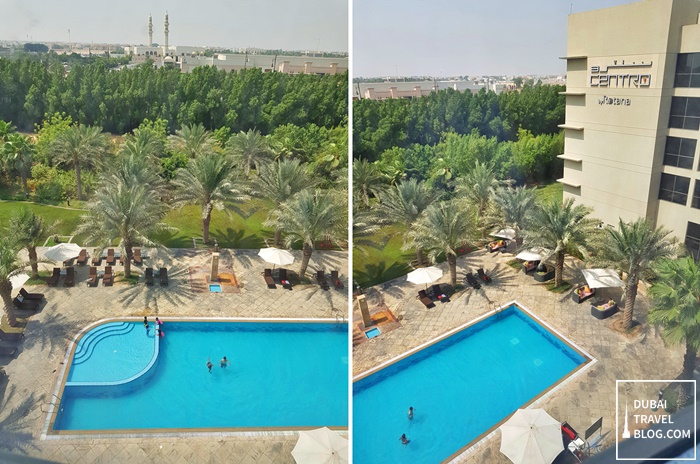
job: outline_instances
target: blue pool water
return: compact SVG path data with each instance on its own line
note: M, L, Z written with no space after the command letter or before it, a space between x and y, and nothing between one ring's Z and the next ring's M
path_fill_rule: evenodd
M222 292L222 289L220 284L210 284L209 287L211 293L218 293Z
M353 390L353 422L363 426L353 428L353 457L357 463L436 463L446 459L585 362L584 358L515 306L511 306L498 314L473 325L445 339L354 383ZM407 446L401 445L400 436L405 433L411 441ZM414 420L408 420L407 411L411 406L415 408Z
M105 330L99 325L80 339L99 339L85 361L72 364L53 430L171 429L176 428L200 429L321 426L347 426L348 340L347 325L316 323L273 323L167 322L162 325L165 336L155 341L153 329L147 334L141 322L130 323L132 330L123 329L123 333L98 337L90 336L95 331ZM142 371L153 357L155 351L157 355L152 366L134 380L121 385L71 385L71 382L107 382ZM230 367L221 368L218 362L224 355L231 361ZM206 365L208 357L214 365L210 374Z
M365 332L365 334L369 340L370 339L373 338L381 334L380 330L377 328L373 328Z

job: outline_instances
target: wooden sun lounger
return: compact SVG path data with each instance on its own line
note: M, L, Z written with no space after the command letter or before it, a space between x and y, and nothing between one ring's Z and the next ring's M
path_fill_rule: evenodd
M276 285L274 280L272 276L271 269L267 268L268 269L264 269L263 276L268 288L272 289L276 289Z
M56 267L54 267L52 276L47 280L47 284L50 286L56 286L60 277L60 268Z
M339 278L339 272L336 270L334 270L330 272L331 281L332 281L335 287L335 288L339 290L344 288L344 286L342 282Z
M18 309L23 310L35 310L38 308L39 304L35 301L21 301L17 298L16 297L13 301L14 306Z
M92 266L91 265L89 272L87 283L88 286L92 287L96 287L98 284L98 280L97 271L96 267Z
M283 286L283 288L287 289L292 290L292 285L287 275L287 270L284 268L280 268L279 271L279 278L280 282Z
M99 266L101 263L101 254L99 253L95 253L92 258L91 263L94 266Z
M468 284L472 286L475 289L480 289L481 287L480 283L479 282L474 276L471 272L467 272L466 276L466 280Z
M440 302L445 303L450 301L449 298L446 293L443 292L439 284L436 284L431 287L432 293Z
M115 254L114 249L109 248L108 251L106 261L107 265L112 266L116 264Z
M74 286L75 282L75 271L74 267L71 266L66 269L66 277L64 281L64 287L70 287Z
M435 306L431 298L428 297L426 291L421 289L418 293L418 297L417 298L424 304L426 308L432 308Z
M113 279L114 277L112 271L112 267L110 266L106 266L105 268L105 272L103 278L103 285L106 286L112 286L113 284Z
M169 283L168 274L167 268L160 268L159 273L160 282L161 286L168 286Z
M154 281L153 268L151 267L147 267L145 271L145 276L144 274L145 280L145 285L149 286L153 286L154 285Z
M14 341L18 341L23 338L24 338L24 333L8 333L1 330L0 331L0 341L4 341L9 342Z
M319 284L323 290L329 290L329 286L327 281L326 279L325 272L322 270L318 270L316 274L316 279Z
M35 300L39 301L43 300L45 294L41 293L31 293L27 292L24 288L21 288L19 292L24 298L26 300Z
M133 263L137 265L142 265L141 249L139 248L133 250Z
M77 259L76 263L79 265L85 265L87 262L87 250L82 248Z

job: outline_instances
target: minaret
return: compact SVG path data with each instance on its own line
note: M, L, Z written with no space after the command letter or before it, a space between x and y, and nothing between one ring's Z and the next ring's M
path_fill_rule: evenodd
M151 47L152 47L153 43L152 36L153 38L153 28L152 17L149 13L149 22L148 27L149 39L148 46Z
M164 31L165 35L164 50L164 56L167 56L168 52L168 44L169 24L168 15L166 11L165 20L165 27Z

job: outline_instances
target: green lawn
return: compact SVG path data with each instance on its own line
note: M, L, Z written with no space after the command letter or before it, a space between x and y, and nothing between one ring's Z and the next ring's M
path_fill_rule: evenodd
M23 207L27 207L42 217L49 227L49 232L44 239L50 235L56 234L61 235L74 235L76 229L80 222L80 218L84 211L76 209L67 209L54 206L22 201L0 201L0 228L5 228L9 223L9 218ZM84 237L76 237L73 241L79 244ZM41 244L43 245L43 239Z
M535 192L537 200L541 202L547 201L553 199L557 200L561 202L563 197L563 184L555 181L548 184L544 184L537 186Z
M383 227L380 231L368 237L362 239L363 242L370 242L375 245L355 246L353 253L353 275L358 284L363 287L372 286L406 274L412 270L408 263L415 258L415 251L401 251L405 226L399 225L393 225L387 227Z

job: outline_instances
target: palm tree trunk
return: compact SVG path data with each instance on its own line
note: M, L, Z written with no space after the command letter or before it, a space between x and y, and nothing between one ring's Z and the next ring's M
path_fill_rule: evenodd
M312 246L306 243L304 243L303 247L303 251L301 264L300 271L299 275L300 279L303 279L305 275L313 250Z
M277 227L275 231L274 243L276 247L280 247L281 245L281 237L282 229L279 227Z
M457 280L457 256L451 253L447 253L447 259L449 267L450 273L451 284L453 288L456 286Z
M416 247L416 259L419 266L425 264L424 254L422 248L418 247L417 249Z
M563 271L565 255L565 250L560 250L562 251L557 252L556 258L555 271L555 287L558 287L562 285L563 275Z
M366 207L369 208L369 197L367 189L363 189L363 194L364 202Z
M680 380L689 380L693 379L697 355L697 351L692 347L689 341L686 341L686 350L684 355L683 368L680 378ZM681 382L678 401L678 409L680 409L688 404L691 396L690 388L693 384L689 382Z
M629 330L632 328L633 318L633 314L634 306L636 299L638 283L638 278L636 274L629 274L625 294L624 322L623 326L625 330Z
M129 278L131 275L131 260L133 256L133 249L131 245L125 245L125 252L126 256L124 258L124 274L125 278Z
M27 176L25 173L21 173L21 179L23 187L23 192L25 196L25 198L28 198L29 193L28 191L27 180Z
M2 298L6 315L7 315L8 323L11 327L15 327L17 324L17 322L15 314L15 310L11 295L12 286L8 279L0 283L0 295Z
M32 246L27 248L32 271L32 276L36 278L37 276L38 278L38 262L37 264L38 258L36 248L37 247Z
M80 165L77 159L74 159L75 170L76 174L76 181L77 199L79 200L83 200L82 191L81 173L80 169Z
M212 207L211 203L208 202L202 205L203 234L203 239L204 243L208 243L209 235L209 228L210 224Z

